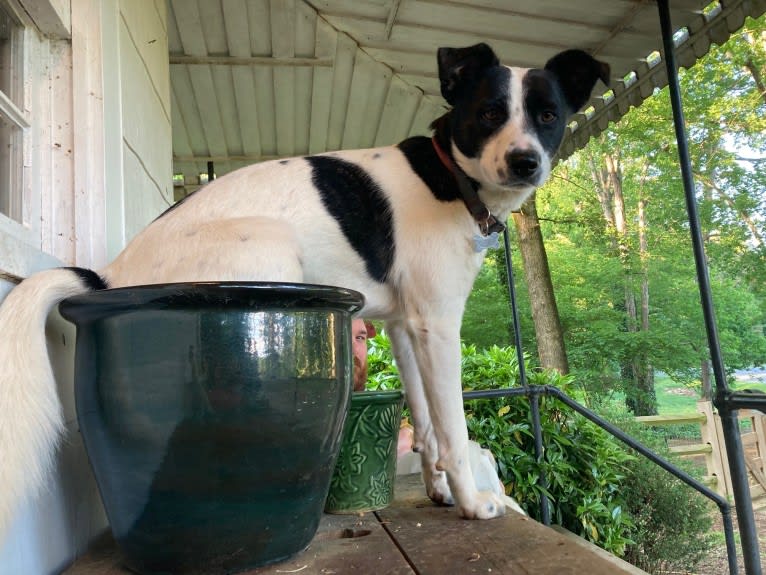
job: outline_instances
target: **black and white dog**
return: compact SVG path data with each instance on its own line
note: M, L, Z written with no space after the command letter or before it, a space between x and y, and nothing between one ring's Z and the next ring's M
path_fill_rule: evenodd
M481 44L461 49L439 48L438 63L442 94L453 109L433 122L434 138L414 137L392 147L338 152L255 164L221 177L166 212L140 233L110 265L98 273L80 268L64 268L33 274L10 293L0 310L0 535L21 501L43 486L63 427L61 409L46 352L44 325L49 311L67 296L113 287L174 282L245 280L301 282L342 286L363 292L367 300L362 317L385 319L413 417L416 451L420 451L426 492L436 502L456 505L464 518L488 519L504 514L507 501L493 469L490 481L474 479L462 401L460 369L460 329L464 306L486 250L508 217L548 176L569 117L587 101L597 80L608 81L609 68L582 51L570 50L553 57L542 70L502 67L489 45Z

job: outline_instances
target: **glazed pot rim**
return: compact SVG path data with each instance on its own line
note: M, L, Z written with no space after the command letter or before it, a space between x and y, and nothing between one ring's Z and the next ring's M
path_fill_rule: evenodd
M351 399L352 403L394 403L404 398L403 390L396 389L394 390L369 390L353 392L351 395Z
M364 295L351 289L325 285L300 283L227 281L219 282L204 281L128 286L95 291L70 297L62 301L59 308L61 315L68 320L77 322L90 321L117 314L141 310L203 309L208 308L221 309L266 311L267 310L294 311L310 309L342 311L352 313L359 311L364 305Z

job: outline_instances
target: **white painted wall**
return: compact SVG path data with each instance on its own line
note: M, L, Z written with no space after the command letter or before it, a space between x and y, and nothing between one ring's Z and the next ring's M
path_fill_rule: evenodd
M25 84L25 111L32 119L33 127L25 134L24 223L14 222L0 215L0 270L24 277L44 268L73 264L98 269L119 252L128 240L172 203L172 147L166 6L164 0L13 0L24 3L30 41L25 63L31 77ZM55 314L47 324L48 344L65 413L67 437L61 448L48 490L19 511L5 541L0 541L0 575L45 575L61 571L107 524L83 447L74 410L72 367L75 336L73 327ZM13 286L0 280L0 298Z
M119 33L123 130L124 215L126 239L130 239L173 203L172 174L172 142L166 5L164 0L120 0L120 22Z

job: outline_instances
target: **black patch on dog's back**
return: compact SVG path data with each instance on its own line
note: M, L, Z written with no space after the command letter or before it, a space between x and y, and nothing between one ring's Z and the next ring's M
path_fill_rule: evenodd
M364 260L368 274L379 283L385 282L390 272L394 257L393 225L390 205L381 188L364 169L359 166L341 159L327 156L312 156L305 158L312 167L312 182L319 191L324 206L339 224L345 236L353 248Z

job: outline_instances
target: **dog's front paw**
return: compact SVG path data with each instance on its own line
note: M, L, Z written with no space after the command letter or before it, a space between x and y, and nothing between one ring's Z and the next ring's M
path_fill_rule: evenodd
M455 502L448 484L446 473L442 471L433 470L427 471L424 466L423 473L423 477L428 497L435 503L439 505L452 506Z
M467 519L490 519L505 515L506 511L506 496L501 496L496 493L488 491L476 492L476 496L469 501L460 504L459 509L460 516Z

